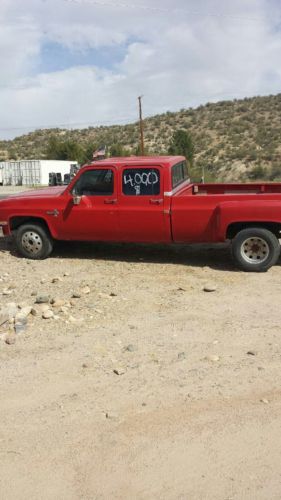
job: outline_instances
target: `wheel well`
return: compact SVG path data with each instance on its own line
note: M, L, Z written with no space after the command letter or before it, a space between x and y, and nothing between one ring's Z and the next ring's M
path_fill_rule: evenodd
M17 216L10 219L10 231L14 231L24 224L28 223L33 224L37 224L43 227L48 233L50 236L50 231L48 225L45 220L38 217L21 216Z
M245 229L253 227L257 227L269 230L270 231L278 238L280 238L281 224L277 223L269 222L265 222L253 221L249 222L245 221L246 222L238 222L230 224L227 229L226 236L227 239L233 239L236 235L239 232L244 229Z

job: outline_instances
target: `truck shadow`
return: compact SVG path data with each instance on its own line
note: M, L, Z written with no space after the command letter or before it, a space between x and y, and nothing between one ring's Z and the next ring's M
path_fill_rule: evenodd
M203 267L207 266L217 270L226 271L236 271L231 259L230 249L228 244L214 245L199 244L193 245L160 245L109 243L65 242L57 242L50 258L92 259L136 263L141 262L146 263L169 264L179 264L187 266Z
M226 243L213 245L209 244L175 245L127 244L120 243L88 242L72 242L60 241L55 244L54 249L49 259L57 258L68 259L93 259L107 261L113 261L135 263L177 264L194 267L209 267L215 270L227 272L241 272L234 265L231 257L230 244ZM20 256L15 248L12 238L5 238L0 240L0 253L9 253L20 258ZM280 259L277 265L281 265L281 259Z

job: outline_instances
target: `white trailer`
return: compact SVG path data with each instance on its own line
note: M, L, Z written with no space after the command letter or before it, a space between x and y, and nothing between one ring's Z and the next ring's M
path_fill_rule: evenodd
M77 161L47 160L21 160L19 161L10 161L0 162L0 182L3 185L19 185L33 186L40 185L44 186L49 184L49 173L60 173L63 181L65 174L69 174L71 166L73 165L77 166Z

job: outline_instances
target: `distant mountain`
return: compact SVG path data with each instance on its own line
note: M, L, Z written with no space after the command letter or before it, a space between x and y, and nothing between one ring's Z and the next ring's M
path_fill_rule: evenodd
M145 144L147 151L152 154L163 154L167 152L173 132L178 129L184 129L191 134L195 148L194 175L198 177L204 168L206 179L231 181L240 180L281 180L281 94L272 96L247 98L242 100L224 101L202 105L195 109L182 109L178 112L169 112L144 119ZM139 134L138 123L125 125L94 127L77 130L53 129L38 130L10 141L0 141L0 160L10 158L17 159L46 158L47 145L51 137L56 136L61 140L77 142L81 147L86 147L90 142L98 145L105 144L109 147L113 145L118 145L135 155L138 146Z

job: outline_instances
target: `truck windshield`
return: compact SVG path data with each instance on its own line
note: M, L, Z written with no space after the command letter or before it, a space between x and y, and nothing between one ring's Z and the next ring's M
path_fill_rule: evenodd
M187 163L186 161L182 161L172 167L172 188L176 187L180 184L185 181L189 178L188 171Z

